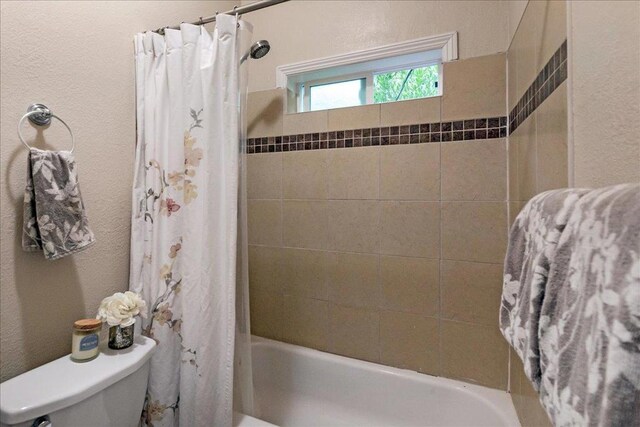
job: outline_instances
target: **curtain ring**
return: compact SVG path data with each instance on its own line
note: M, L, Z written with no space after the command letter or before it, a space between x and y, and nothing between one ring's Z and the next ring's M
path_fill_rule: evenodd
M236 28L240 28L239 20L240 18L239 13L237 11L238 6L236 4L233 8L233 10L235 13L236 24Z

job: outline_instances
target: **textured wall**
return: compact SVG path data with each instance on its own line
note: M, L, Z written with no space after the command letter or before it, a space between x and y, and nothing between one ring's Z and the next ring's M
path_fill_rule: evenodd
M250 94L249 126L253 137L269 135L315 134L331 148L331 141L345 148L249 154L248 175L251 308L252 333L356 358L477 383L506 390L508 346L498 330L497 315L500 300L502 262L506 245L507 220L506 143L498 134L487 140L488 130L476 131L477 138L470 139L472 119L505 115L505 54L496 54L444 64L444 96L424 99L296 114L281 114L282 90L261 91ZM400 126L400 137L381 137L378 146L367 135L394 135ZM439 132L445 128L461 126L463 119L466 132ZM277 138L265 138L276 151ZM432 124L425 140L424 123ZM465 141L450 140L464 133Z
M640 1L569 1L569 52L571 89L569 110L572 117L572 129L573 167L571 171L574 186L598 187L640 180Z
M1 6L1 173L0 177L1 227L1 286L0 331L1 379L4 380L70 352L72 323L75 319L94 315L101 299L116 291L126 289L128 280L130 195L135 137L135 121L133 36L136 32L195 18L232 7L233 2L129 2L72 1L68 2L24 2L2 1ZM71 126L76 136L80 183L91 226L97 237L97 243L85 252L48 263L40 253L24 253L20 247L22 211L22 193L25 182L27 151L18 141L15 130L16 123L31 102L42 102L49 106ZM69 136L60 124L56 122L43 132L24 124L24 134L40 148L64 149L68 147Z
M293 1L252 13L247 19L254 24L255 33L270 41L272 49L269 55L259 61L251 61L249 70L250 74L249 91L258 91L275 88L275 69L278 65L287 64L339 54L406 40L453 31L459 31L459 54L462 59L506 51L507 29L507 9L501 1Z

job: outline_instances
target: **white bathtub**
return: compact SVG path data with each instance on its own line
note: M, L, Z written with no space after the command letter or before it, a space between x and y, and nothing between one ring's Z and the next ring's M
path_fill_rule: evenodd
M462 382L436 377L339 356L285 343L254 337L252 347L256 411L260 419L279 426L488 426L520 426L508 393ZM255 425L248 416L241 425Z

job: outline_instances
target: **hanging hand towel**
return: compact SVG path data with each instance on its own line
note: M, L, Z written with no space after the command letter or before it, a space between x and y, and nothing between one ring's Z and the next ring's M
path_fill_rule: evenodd
M87 248L95 242L95 237L89 227L79 187L75 161L72 153L68 151L46 151L31 148L29 155L27 181L24 197L24 217L22 243L23 250L28 251L43 250L46 259L53 260L75 253Z

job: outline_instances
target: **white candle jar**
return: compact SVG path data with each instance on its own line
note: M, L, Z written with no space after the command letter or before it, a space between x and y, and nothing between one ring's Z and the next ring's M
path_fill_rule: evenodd
M72 352L71 356L74 361L82 362L91 360L98 356L99 352L99 336L102 325L101 320L93 319L82 319L75 322L72 339Z

